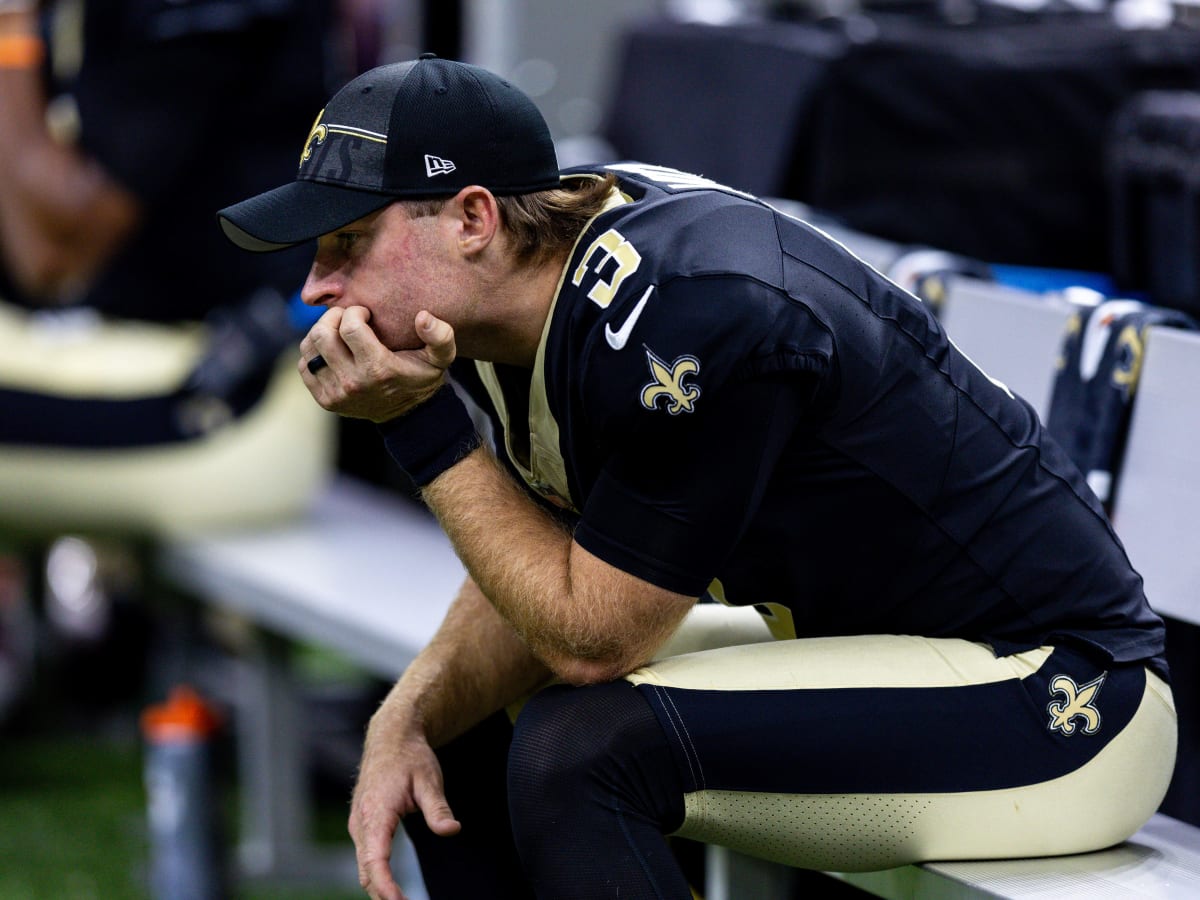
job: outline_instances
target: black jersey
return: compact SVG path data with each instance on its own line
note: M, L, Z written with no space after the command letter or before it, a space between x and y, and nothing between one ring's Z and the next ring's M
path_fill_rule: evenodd
M958 351L924 305L815 229L743 194L674 170L623 163L615 166L621 194L584 230L568 262L542 340L528 395L505 384L511 373L481 362L477 368L506 426L508 453L533 489L579 512L575 540L608 563L667 589L698 596L708 590L726 603L758 605L778 632L800 636L891 633L986 640L1002 653L1064 640L1091 645L1116 662L1156 658L1163 652L1163 628L1100 505L1064 452L1045 434L1032 408Z

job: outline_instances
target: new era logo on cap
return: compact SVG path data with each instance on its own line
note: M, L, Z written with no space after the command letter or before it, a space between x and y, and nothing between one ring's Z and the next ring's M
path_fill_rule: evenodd
M450 173L456 170L456 166L452 161L428 154L425 154L424 158L427 176L431 178L438 175L442 175Z

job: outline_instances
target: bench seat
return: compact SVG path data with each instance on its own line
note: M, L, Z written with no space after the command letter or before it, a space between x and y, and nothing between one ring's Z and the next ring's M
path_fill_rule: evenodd
M898 900L957 900L961 898L989 897L1056 900L1063 898L1093 898L1179 900L1200 897L1200 829L1163 815L1156 815L1127 842L1107 850L1073 856L1036 859L938 863L902 867L881 872L842 874L835 876L877 896Z

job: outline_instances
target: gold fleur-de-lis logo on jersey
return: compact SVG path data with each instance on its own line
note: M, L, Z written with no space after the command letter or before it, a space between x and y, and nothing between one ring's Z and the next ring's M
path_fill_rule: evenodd
M699 373L700 363L696 357L689 355L679 356L669 366L651 351L647 348L647 360L653 380L642 388L641 403L647 409L654 410L661 399L666 401L666 411L672 415L693 411L695 401L701 394L700 387L684 383L684 379Z
M1101 723L1101 714L1094 704L1107 673L1103 673L1097 678L1081 686L1077 686L1074 680L1065 675L1055 676L1050 685L1051 695L1060 694L1062 698L1061 702L1053 701L1046 707L1050 716L1049 729L1069 736L1075 733L1077 726L1075 719L1083 719L1083 734L1094 734L1099 730Z
M328 134L328 129L321 121L324 112L323 108L316 118L305 142L300 161L301 165L311 158L313 145L322 143L326 138Z

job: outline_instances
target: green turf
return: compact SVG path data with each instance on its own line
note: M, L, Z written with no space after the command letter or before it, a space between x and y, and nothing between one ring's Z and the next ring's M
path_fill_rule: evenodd
M57 898L117 900L146 897L143 876L146 856L142 790L138 765L131 750L87 740L0 737L0 899Z
M147 900L148 844L146 832L141 752L136 742L64 734L8 735L0 732L0 900ZM356 889L309 889L258 886L235 889L231 896L237 900L357 900L365 896ZM334 819L343 819L342 809L321 810L320 834L336 834Z

